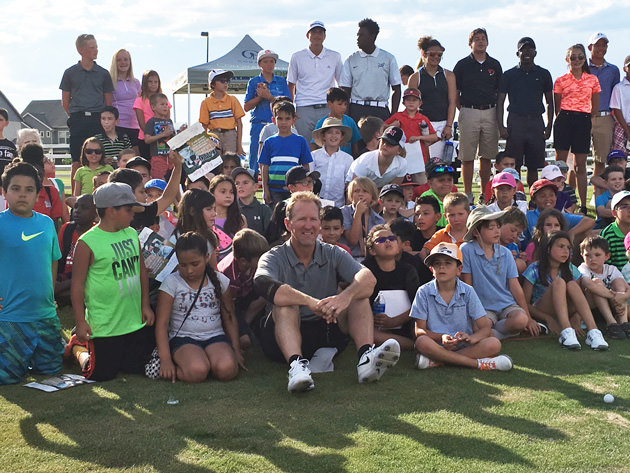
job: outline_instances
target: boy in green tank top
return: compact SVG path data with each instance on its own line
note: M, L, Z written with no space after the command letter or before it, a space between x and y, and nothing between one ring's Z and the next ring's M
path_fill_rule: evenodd
M73 261L72 302L76 325L76 335L79 342L88 342L90 354L89 379L102 381L112 379L120 372L141 374L155 344L152 329L154 315L150 307L148 292L148 276L140 250L137 232L129 226L136 212L142 212L148 204L138 203L129 185L115 182L103 185L94 191L94 202L101 222L82 235L77 242Z

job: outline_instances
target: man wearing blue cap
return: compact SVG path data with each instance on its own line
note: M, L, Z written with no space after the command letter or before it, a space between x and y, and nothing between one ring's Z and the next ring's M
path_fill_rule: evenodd
M327 106L326 95L329 89L339 82L342 69L342 63L340 53L324 48L323 43L326 37L326 29L323 21L315 20L309 24L306 36L309 41L309 47L293 54L290 60L287 78L289 89L294 98L298 118L295 124L298 133L310 142L314 128L318 120L328 115L330 111Z

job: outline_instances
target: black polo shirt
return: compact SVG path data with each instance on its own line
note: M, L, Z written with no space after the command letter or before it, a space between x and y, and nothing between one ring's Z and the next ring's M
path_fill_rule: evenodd
M553 91L553 83L551 75L547 69L534 65L533 69L525 70L517 66L510 69L504 73L501 79L498 92L507 94L509 101L508 111L523 115L541 115L545 110L543 99L544 93Z
M455 75L457 88L460 92L460 104L465 107L480 107L490 105L496 105L497 101L499 84L502 74L502 69L500 63L495 59L486 54L486 59L483 63L479 63L472 54L458 61L453 71Z

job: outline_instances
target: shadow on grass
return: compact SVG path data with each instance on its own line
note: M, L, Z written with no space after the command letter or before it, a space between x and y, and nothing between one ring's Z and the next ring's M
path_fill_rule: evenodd
M602 407L600 397L579 384L568 381L566 376L583 375L610 369L611 375L626 374L619 359L628 351L604 353L566 353L547 339L506 343L504 351L513 355L517 368L507 373L485 373L451 367L420 372L411 368L413 355L405 352L399 365L374 385L363 386L356 383L355 355L350 348L336 359L336 372L315 376L316 390L299 396L286 393L286 366L266 362L257 348L249 352L249 370L230 383L207 382L197 385L148 380L138 376L120 377L116 380L49 394L14 386L2 388L1 395L26 412L19 421L19 430L30 448L104 468L151 467L158 471L245 471L278 470L302 473L317 471L346 471L357 456L372 456L375 462L407 458L419 465L415 452L424 449L448 458L492 462L530 467L535 465L500 440L507 433L533 440L565 440L567 435L544 424L544 415L522 414L508 405L529 399L504 400L505 392L549 391L560 394L587 407ZM172 395L181 401L178 406L167 406L166 399ZM451 422L446 426L436 425L436 419Z

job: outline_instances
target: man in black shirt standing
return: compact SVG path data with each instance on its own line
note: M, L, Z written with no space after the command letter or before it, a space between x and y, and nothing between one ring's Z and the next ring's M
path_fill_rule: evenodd
M530 187L538 178L538 169L545 166L545 142L551 134L554 113L553 92L553 82L549 71L533 63L536 55L536 47L533 39L529 37L523 37L518 41L516 54L519 59L519 64L505 72L500 80L497 113L497 118L501 137L507 140L505 154L515 158L517 164L516 168L519 172L524 160L527 171L527 182ZM504 104L506 95L509 99L507 129L503 126ZM547 123L545 127L542 115L545 111L545 107L542 101L543 95L546 103Z
M488 43L487 32L482 28L477 28L469 34L469 45L472 51L470 55L460 60L456 65L453 71L456 79L459 115L459 156L462 162L462 177L464 184L464 190L472 204L473 200L472 191L472 181L475 156L478 155L480 159L480 167L481 189L485 189L491 173L491 161L495 156L498 150L498 132L496 110L499 83L502 73L501 64L486 53Z

